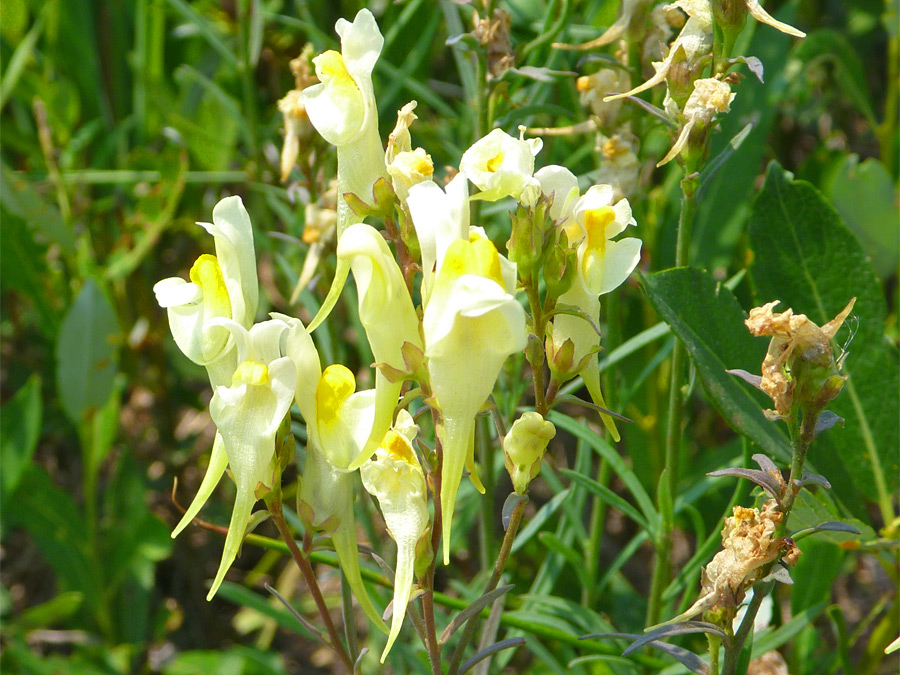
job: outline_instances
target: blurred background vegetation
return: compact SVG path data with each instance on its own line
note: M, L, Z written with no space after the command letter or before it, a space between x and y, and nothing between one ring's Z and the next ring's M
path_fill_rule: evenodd
M0 173L2 468L0 479L3 638L0 668L9 673L265 673L330 671L332 655L306 638L261 589L262 581L293 588L280 553L247 546L230 576L260 592L230 584L209 604L205 590L219 560L222 539L198 528L172 542L168 534L179 516L171 496L175 477L179 503L189 500L200 480L214 432L206 410L210 393L204 372L178 354L151 289L156 280L185 273L210 242L194 221L209 220L213 204L228 194L241 194L253 220L262 289L260 315L277 308L310 319L329 273L292 308L287 304L306 254L303 202L320 196L335 168L327 146L312 140L313 181L281 184L278 167L283 125L276 103L294 84L288 64L309 41L317 52L337 46L333 23L367 5L376 13L386 41L374 78L383 138L404 102L419 100L413 138L431 153L436 168L456 164L477 133L472 101L475 75L462 42L451 48L446 40L471 29L471 7L443 0L383 2L276 0L4 0L0 24L2 140ZM801 0L765 4L810 34L799 43L771 30L747 31L747 50L765 63L766 84L744 79L718 142L720 148L751 120L753 133L703 197L695 228L693 261L723 281L748 265L744 228L765 164L773 158L828 197L869 256L887 302L886 335L894 352L897 344L898 2ZM818 551L799 611L825 600L831 609L797 629L791 660L806 672L838 672L846 647L861 672L897 672L871 645L895 638L896 585L873 560L831 546ZM633 549L588 612L552 539L536 537L533 529L508 569L525 588L539 575L561 604L546 609L546 624L577 635L590 631L597 612L614 617L616 625L640 629L649 567ZM613 22L618 1L507 0L518 64L584 74L597 69L598 58L552 50L551 41L587 41ZM732 490L703 476L742 454L741 442L697 392L691 407L692 433L682 483L697 493L679 544L682 564L718 523ZM670 337L618 365L616 403L638 423L628 429L629 467L652 495L660 469L663 426L658 409ZM502 80L492 115L496 126L566 126L586 120L571 74L534 80L510 76ZM672 266L678 203L678 169L654 170L648 160L643 195L632 199L645 247L644 271ZM355 299L345 297L335 317L317 335L324 362L344 362L369 378L367 347L356 329ZM591 136L548 137L537 164L563 163L580 176L598 167ZM441 582L451 593L465 596L480 550L496 544L496 533L483 526L481 539ZM623 338L659 321L634 284L622 291ZM576 645L547 640L529 642L534 672L548 672L580 655ZM635 539L634 525L609 511L600 570ZM543 529L568 542L578 535L581 495L571 508L544 510ZM554 450L553 467L592 467L571 436ZM227 523L233 487L227 484L203 512L209 522ZM846 497L854 512L877 529L890 525L859 495ZM642 160L663 154L670 140L661 126L648 130ZM550 468L534 499L539 507L569 482ZM480 509L470 498L458 518L477 523ZM499 229L503 210L486 211L487 226ZM411 645L399 650L411 670L418 659ZM734 291L747 307L752 292L744 281ZM370 518L362 520L370 541L379 536ZM682 590L696 594L696 570ZM511 668L526 669L530 657L522 655ZM504 480L500 458L492 482ZM500 489L490 509L499 509L504 493Z

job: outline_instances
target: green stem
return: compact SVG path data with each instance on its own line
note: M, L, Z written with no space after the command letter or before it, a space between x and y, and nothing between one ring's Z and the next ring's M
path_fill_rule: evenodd
M523 499L517 503L513 510L490 580L484 590L483 594L487 594L496 589L498 585L521 521L527 501ZM456 675L466 648L474 633L480 614L476 614L468 620L453 655L448 673L448 675Z
M238 67L241 83L244 112L246 116L246 126L248 133L249 149L255 163L259 160L258 145L256 133L257 125L257 115L254 91L253 71L250 63L248 45L249 36L247 29L250 23L247 13L248 0L239 0L237 4L238 24Z
M491 437L488 424L476 418L476 429L477 455L482 468L482 483L485 489L485 497L481 499L479 531L480 547L480 569L487 569L493 559L496 546L493 523L495 478L492 458Z
M668 481L669 500L663 500L659 503L662 526L656 548L656 555L647 614L647 625L656 625L660 620L662 594L670 579L670 558L673 536L674 516L670 508L677 493L678 467L682 434L684 403L682 389L687 361L687 353L683 344L676 339L672 355L664 468L661 479ZM685 169L686 174L681 183L683 193L677 235L675 265L679 267L688 265L692 224L696 208L695 199L699 176L692 166Z

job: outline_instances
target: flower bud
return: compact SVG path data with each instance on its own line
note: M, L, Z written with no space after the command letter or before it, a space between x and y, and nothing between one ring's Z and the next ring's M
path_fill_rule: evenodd
M555 426L536 412L525 412L514 423L508 434L502 439L506 466L517 494L525 494L530 481L539 473L542 459L548 443L556 434Z
M558 298L565 294L572 286L577 274L577 248L568 246L568 240L564 230L560 230L557 241L550 247L545 259L542 272L547 289L547 298Z
M544 234L546 226L546 215L549 202L543 194L532 208L519 205L515 212L511 214L511 234L507 244L510 260L516 264L519 277L522 281L530 279L534 267L540 260L543 250Z

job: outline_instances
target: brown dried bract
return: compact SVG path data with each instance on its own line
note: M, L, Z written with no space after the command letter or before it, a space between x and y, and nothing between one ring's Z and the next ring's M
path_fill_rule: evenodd
M480 18L476 11L473 16L474 29L471 34L477 39L481 45L486 46L488 72L491 78L498 78L515 65L509 36L510 32L511 18L509 13L497 8L493 13L493 19Z
M767 416L773 419L789 417L794 400L795 381L791 374L792 364L798 358L814 366L825 367L834 366L833 352L830 343L856 303L854 297L833 320L820 327L802 314L794 316L792 308L778 314L771 311L780 301L774 301L753 309L745 323L754 336L771 336L772 340L762 366L762 380L759 387L771 397L775 405L775 411L767 411Z

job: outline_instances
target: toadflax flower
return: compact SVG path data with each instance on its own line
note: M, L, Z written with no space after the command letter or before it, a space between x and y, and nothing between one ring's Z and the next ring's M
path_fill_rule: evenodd
M573 305L584 313L590 320L570 314L558 314L553 317L549 340L554 351L561 351L568 339L573 345L572 361L576 364L584 363L579 371L594 403L601 407L605 406L600 386L599 365L593 354L598 349L599 337L593 325L599 324L600 307L599 296L614 290L626 280L640 260L641 240L633 237L612 240L629 226L636 226L629 202L624 198L613 203L613 188L608 185L595 185L576 201L577 184L574 175L566 176L565 170L543 173L543 169L538 173L544 192L554 195L554 205L551 209L551 217L556 216L555 205L561 194L565 194L558 219L574 241L579 241L577 252L577 273L571 288L559 297L558 303ZM604 422L614 439L620 439L611 416L602 414Z
M393 427L384 437L375 454L375 458L367 461L360 469L362 481L366 490L378 500L388 531L397 544L398 551L394 582L393 615L388 640L381 657L383 663L400 631L413 586L417 543L425 533L430 522L426 498L427 492L424 474L411 445L418 430L408 411L401 410Z
M830 343L856 303L854 297L835 318L820 328L804 314L794 315L791 309L778 313L771 311L780 301L774 301L751 310L745 324L754 336L771 336L771 341L762 366L762 377L758 385L775 403L775 411L766 411L766 416L773 420L790 418L795 402L812 407L810 411L816 415L839 393L846 378L839 374L840 360L836 363Z
M349 227L339 241L337 253L339 260L347 260L352 268L357 287L359 315L377 364L384 364L400 371L406 369L401 349L407 341L422 351L423 347L419 331L419 320L398 265L382 235L370 225L360 223ZM368 441L357 456L349 463L348 470L355 470L370 456L389 429L403 381L391 382L380 369L376 369L376 396L374 422Z
M443 420L441 436L443 451L441 503L444 522L443 539L445 565L449 563L449 543L456 495L465 464L469 469L477 488L481 485L474 473L473 440L475 417L490 394L504 361L510 355L522 350L526 345L525 312L515 297L516 266L500 256L492 242L482 234L474 231L467 240L459 239L450 244L443 258L423 319L425 350L433 395Z
M312 124L325 140L337 147L338 202L337 207L337 239L353 221L354 216L343 195L351 192L365 201L371 199L373 185L379 178L386 177L383 149L378 130L377 111L371 74L385 42L370 10L361 9L352 23L339 19L334 28L341 38L341 52L329 50L313 59L321 83L304 89L300 97ZM348 264L339 261L331 288L319 312L310 324L309 331L314 330L329 314L340 294L349 272Z
M210 322L229 331L235 341L238 364L232 376L231 385L216 385L209 409L218 432L209 468L196 498L172 534L173 538L193 519L218 482L227 465L237 487L235 502L219 568L207 598L213 597L238 553L249 520L259 483L272 488L276 431L293 402L297 376L296 366L291 359L281 354L280 344L282 336L290 327L283 321L272 320L254 325L249 331L240 324L230 319L219 317Z
M322 371L318 353L308 332L298 319L276 314L272 315L286 322L292 330L285 336L284 349L296 364L295 400L307 426L306 462L300 484L301 516L304 504L313 520L307 524L312 527L324 527L329 530L341 568L363 611L383 631L384 626L379 613L372 604L361 578L353 507L355 476L347 467L365 445L373 425L375 402L375 390L355 392L355 378L347 368L339 364L332 365Z
M202 254L191 268L189 282L177 277L164 279L156 283L153 289L160 306L167 309L170 328L176 343L184 354L196 364L206 366L212 385L229 384L236 365L233 340L229 332L219 324L211 323L213 318L228 318L247 329L253 324L258 300L258 286L252 229L249 216L239 196L232 196L219 201L213 209L213 223L197 223L214 236L216 255Z
M433 174L433 163L430 155L421 148L412 149L409 127L417 117L413 111L417 104L416 100L405 104L398 114L398 118L394 130L390 135L385 153L385 163L397 197L402 201L406 201L411 186L426 180L430 180Z
M475 198L493 202L509 195L525 204L533 204L540 194L539 182L533 177L534 167L534 157L540 150L543 144L540 139L516 139L500 129L494 129L464 152L460 162L460 172L464 173L481 191Z
M442 189L432 181L425 181L412 186L409 191L408 204L420 246L422 271L421 293L423 306L427 307L436 275L442 265L445 252L453 241L467 238L469 230L469 206L468 185L466 175L460 172Z

